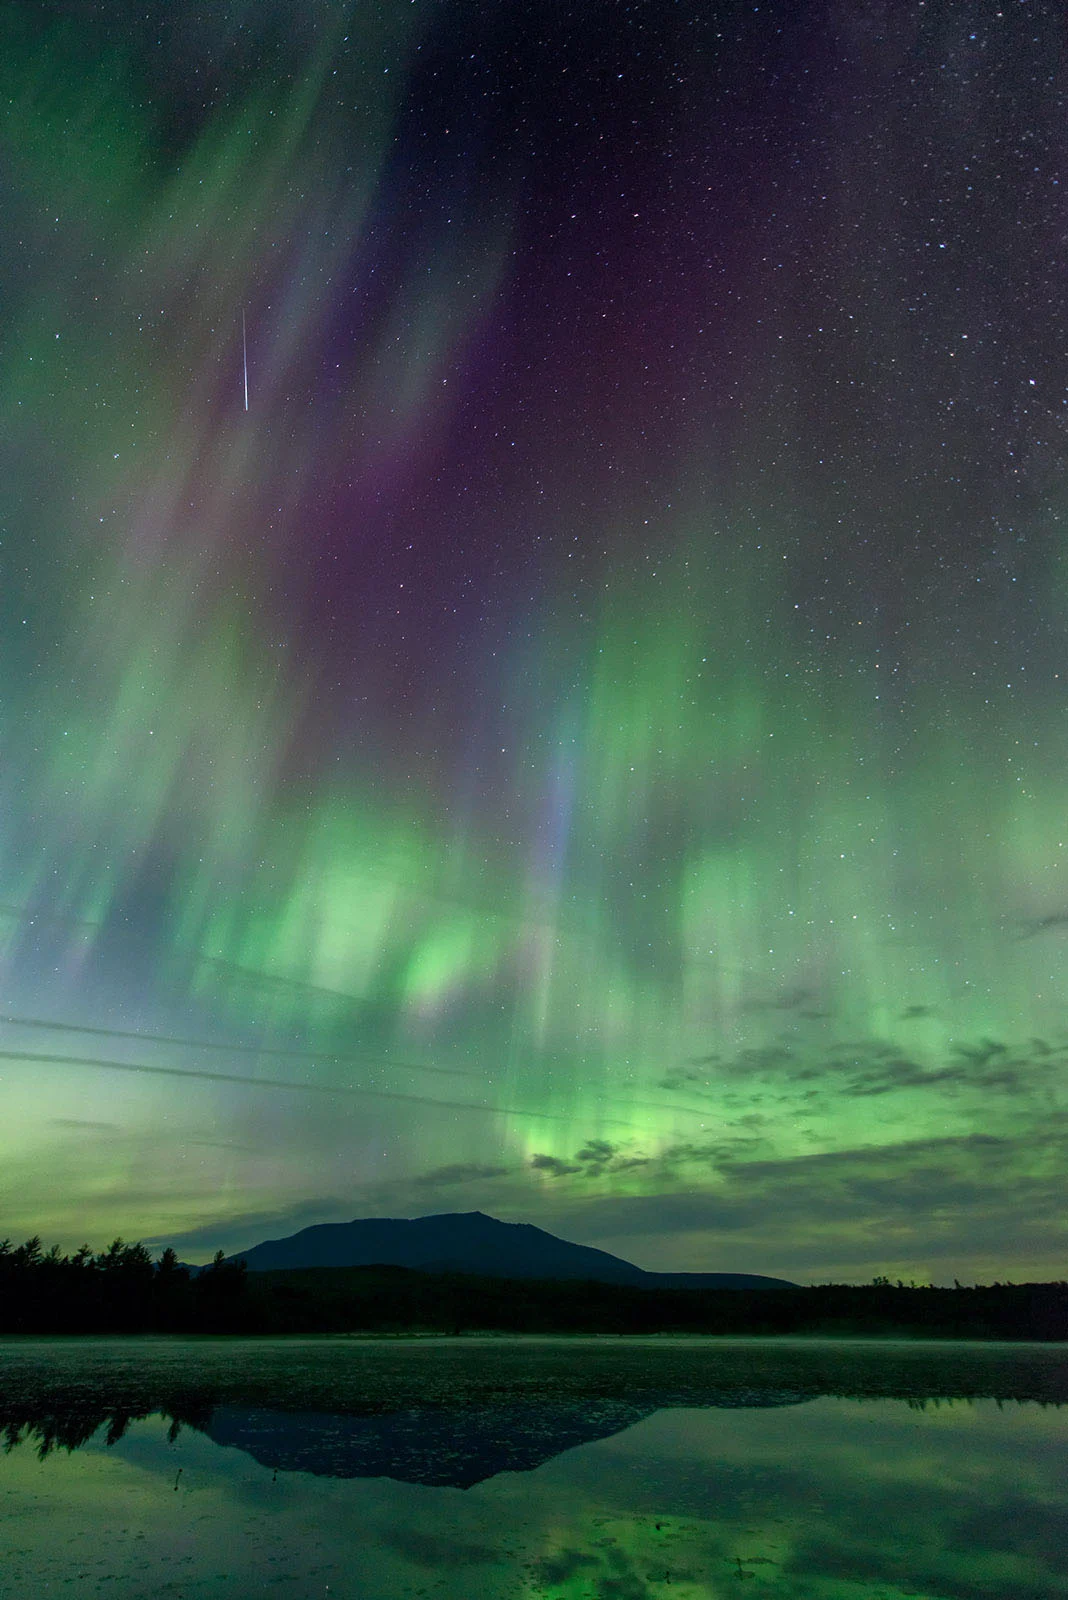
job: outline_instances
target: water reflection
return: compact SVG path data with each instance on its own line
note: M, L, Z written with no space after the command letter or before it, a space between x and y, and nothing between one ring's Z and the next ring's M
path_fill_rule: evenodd
M1063 1351L990 1353L937 1351L942 1394L852 1399L807 1393L806 1386L741 1385L742 1362L713 1352L648 1356L588 1351L589 1396L571 1394L577 1346L504 1354L496 1366L479 1351L420 1351L416 1364L435 1403L366 1407L411 1396L403 1352L358 1353L347 1397L361 1396L364 1411L301 1407L346 1357L315 1343L288 1346L292 1383L280 1386L272 1352L230 1345L230 1377L225 1382L214 1348L163 1341L134 1360L130 1348L0 1350L0 1413L8 1426L9 1453L0 1462L0 1597L19 1600L65 1586L77 1595L350 1597L354 1600L715 1600L739 1594L818 1600L1068 1600L1068 1409L1034 1403L1020 1389L1057 1399L1068 1380ZM140 1413L128 1403L135 1378L145 1392L177 1378L182 1367L185 1402ZM838 1370L871 1387L878 1353L869 1346L855 1358L840 1347ZM826 1368L827 1352L778 1351L778 1376ZM902 1362L929 1378L931 1363L884 1348L884 1386L902 1388ZM647 1381L640 1399L613 1394L621 1365ZM979 1363L989 1396L947 1397L944 1391L974 1385ZM749 1351L748 1375L775 1376L764 1351ZM269 1406L256 1377L265 1360L276 1386ZM121 1399L109 1402L103 1375L110 1371ZM516 1396L526 1374L537 1390Z
M403 1482L467 1489L502 1472L530 1471L564 1452L620 1432L652 1415L656 1407L601 1400L584 1404L545 1401L498 1407L417 1408L371 1416L297 1412L227 1405L185 1407L181 1413L157 1412L173 1445L184 1426L196 1429L221 1446L239 1449L261 1464L277 1470L340 1478L387 1477ZM90 1408L76 1402L71 1408L38 1414L15 1404L2 1415L5 1452L26 1442L42 1461L58 1448L70 1452L96 1440L110 1447L122 1440L134 1421L145 1421L148 1413ZM802 1398L772 1395L744 1402L748 1405L798 1404Z

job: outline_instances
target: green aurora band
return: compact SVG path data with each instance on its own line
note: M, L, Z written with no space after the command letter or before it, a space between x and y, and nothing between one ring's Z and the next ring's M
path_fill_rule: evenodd
M0 357L4 554L0 950L3 960L1 1231L76 1243L134 1230L194 1257L316 1220L478 1208L550 1226L652 1266L826 1276L1061 1277L1068 1042L1064 537L1055 495L1032 495L1016 529L1036 550L1022 579L1037 647L1013 668L1014 620L986 595L997 574L901 574L898 622L862 574L821 610L812 574L849 547L825 496L764 443L786 425L755 375L743 444L753 475L724 471L713 406L659 481L598 495L578 449L561 440L554 492L530 500L553 555L536 578L485 562L485 624L455 629L486 706L464 704L437 636L382 631L430 578L349 565L340 581L361 629L350 679L313 640L330 559L308 510L338 461L352 461L349 540L377 537L369 507L385 483L425 481L464 440L463 384L505 312L524 203L519 171L459 201L451 228L416 221L382 309L327 373L346 275L369 261L426 8L401 8L348 62L342 124L334 70L357 15L337 6L281 90L271 73L171 137L137 82L138 58L61 28L34 30L15 6L0 53L6 184L5 336ZM237 404L243 305L249 324L250 410ZM900 527L921 517L922 484L901 484Z

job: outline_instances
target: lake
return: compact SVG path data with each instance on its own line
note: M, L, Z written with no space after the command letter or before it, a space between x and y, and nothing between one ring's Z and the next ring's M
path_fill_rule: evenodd
M0 1464L0 1600L34 1600L44 1595L305 1600L719 1600L737 1595L832 1600L1068 1600L1068 1348L1062 1345L677 1338L164 1339L10 1339L0 1341L0 1421L8 1440Z

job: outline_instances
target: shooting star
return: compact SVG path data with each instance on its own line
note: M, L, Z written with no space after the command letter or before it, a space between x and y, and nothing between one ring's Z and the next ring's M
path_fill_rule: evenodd
M247 356L246 325L245 311L242 307L242 325L243 359L244 397L244 406L246 413L248 410L248 389Z

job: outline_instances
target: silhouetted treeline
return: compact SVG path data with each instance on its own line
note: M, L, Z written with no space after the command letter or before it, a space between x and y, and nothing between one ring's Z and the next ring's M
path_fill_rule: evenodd
M893 1284L884 1278L862 1286L831 1284L780 1290L662 1290L580 1281L510 1280L456 1273L432 1274L395 1266L299 1269L254 1274L217 1256L213 1265L191 1274L168 1249L155 1264L145 1247L117 1241L95 1257L86 1246L72 1256L43 1251L36 1238L19 1247L0 1243L0 1333L192 1332L283 1333L500 1331L504 1332L784 1334L868 1335L1053 1341L1068 1339L1068 1282L946 1288Z
M178 1262L174 1250L165 1250L157 1263L143 1245L116 1239L107 1250L94 1255L86 1244L73 1255L62 1255L57 1246L44 1253L39 1237L13 1248L9 1240L0 1242L0 1333L82 1333L172 1331L253 1331L244 1263L227 1264L219 1251L212 1265L194 1274Z
M593 1282L496 1279L462 1274L426 1274L402 1267L339 1268L250 1273L249 1284L269 1314L271 1331L464 1331L648 1333L671 1332L768 1335L806 1333L1047 1340L1068 1339L1068 1283L1008 1285L945 1289L875 1283L865 1286L825 1285L783 1290L654 1290Z
M42 1407L29 1403L6 1405L0 1399L0 1437L3 1453L8 1454L21 1444L30 1443L39 1459L44 1460L56 1450L71 1452L82 1447L106 1424L105 1444L110 1447L123 1438L131 1424L157 1414L156 1409L113 1407L97 1402L86 1404L83 1398L79 1404L64 1404ZM186 1426L204 1433L210 1425L213 1409L210 1402L193 1402L163 1412L168 1424L167 1437L172 1444Z

